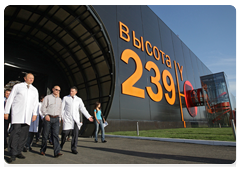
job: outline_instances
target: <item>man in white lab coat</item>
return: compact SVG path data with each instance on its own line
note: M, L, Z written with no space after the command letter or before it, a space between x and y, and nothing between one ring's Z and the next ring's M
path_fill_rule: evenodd
M90 115L86 109L82 100L82 99L77 96L76 97L77 92L77 88L76 87L72 87L70 90L70 94L69 95L64 97L62 103L62 113L63 127L61 143L61 148L63 148L63 146L66 140L66 138L72 129L73 131L72 135L71 147L72 153L77 154L77 149L78 135L80 128L82 124L80 120L80 116L79 111L80 110L88 120L92 122L93 120L92 116Z
M29 73L27 73L24 78L25 82L20 83L15 85L14 86L6 103L5 108L4 115L4 119L8 118L10 111L10 107L11 109L11 122L13 129L10 135L9 140L9 146L11 153L11 160L9 161L13 161L17 158L22 159L26 158L21 153L25 144L27 140L29 128L31 121L35 121L37 117L38 99L38 91L32 84L34 80L34 78L33 74Z

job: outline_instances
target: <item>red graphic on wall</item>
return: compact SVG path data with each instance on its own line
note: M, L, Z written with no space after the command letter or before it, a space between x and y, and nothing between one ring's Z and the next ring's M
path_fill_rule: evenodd
M196 95L192 85L189 81L185 81L184 85L184 89L185 101L187 109L189 113L192 117L195 117L197 114L197 108L194 103L193 101L196 100L198 100L197 95L197 93Z

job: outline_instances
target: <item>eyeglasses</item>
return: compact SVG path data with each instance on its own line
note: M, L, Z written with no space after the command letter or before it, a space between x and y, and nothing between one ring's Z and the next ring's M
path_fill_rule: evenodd
M55 89L55 90L60 92L62 90L59 89Z

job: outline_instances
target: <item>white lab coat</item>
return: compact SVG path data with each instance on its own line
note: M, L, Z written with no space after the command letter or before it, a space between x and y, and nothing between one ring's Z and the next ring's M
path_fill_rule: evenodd
M23 83L15 84L13 88L6 103L4 112L5 114L9 114L10 112L10 107L11 109L11 123L14 124L26 124L30 125L31 123L32 117L33 115L37 115L38 101L38 90L32 85L31 84L28 90L27 85L27 83L25 82L21 82Z
M39 102L37 112L37 118L33 123L32 121L29 129L29 132L32 132L37 133L38 132L39 120L40 116L42 115L41 112L41 108L42 102Z
M75 95L74 98L74 99L69 95L67 96L65 96L62 101L62 112L63 126L63 130L67 130L74 129L74 123L76 122L77 126L78 124L78 128L79 130L81 126L80 122L80 115L79 110L83 113L86 118L89 119L91 116L86 109L83 102L81 98L80 98Z

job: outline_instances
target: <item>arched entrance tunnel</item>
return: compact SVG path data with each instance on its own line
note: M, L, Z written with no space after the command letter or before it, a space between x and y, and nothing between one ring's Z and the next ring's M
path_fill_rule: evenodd
M38 90L40 95L46 95L50 93L53 86L58 84L61 88L61 98L69 94L69 90L72 85L78 87L78 96L82 98L87 109L92 116L93 114L94 103L99 100L102 104L102 108L105 118L108 116L113 96L115 80L115 76L114 57L110 41L107 33L100 19L91 6L41 6L9 6L5 8L4 15L4 86L11 81L23 81L24 72L32 72L35 76L35 80L33 84ZM81 129L79 134L82 136L92 136L95 128L94 124L85 119L83 115L83 121L84 125Z

